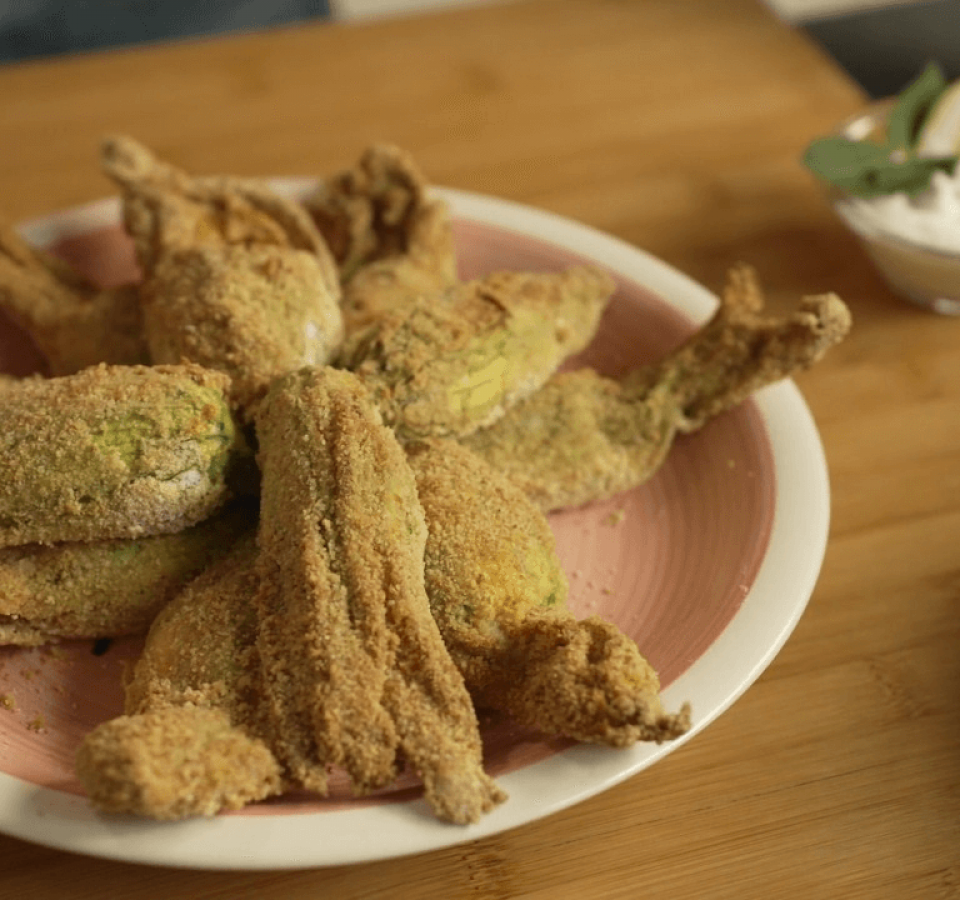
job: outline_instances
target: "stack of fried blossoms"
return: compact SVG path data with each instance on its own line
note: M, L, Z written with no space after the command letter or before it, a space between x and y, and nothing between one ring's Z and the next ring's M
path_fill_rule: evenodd
M567 584L544 513L616 494L640 484L659 467L677 434L691 432L756 389L814 362L849 330L849 313L834 294L805 298L789 318L769 319L751 271L734 268L715 317L668 357L614 381L588 369L556 374L561 363L591 342L616 283L601 269L583 266L556 273L497 272L471 282L459 281L449 213L404 152L378 145L299 202L279 196L257 179L188 176L127 137L105 140L102 166L123 190L124 217L144 277L137 284L102 291L7 229L0 230L0 307L30 334L48 361L48 376L0 382L0 641L16 644L146 633L145 647L125 687L125 713L90 732L77 753L77 773L97 808L165 819L210 815L296 788L325 794L332 767L344 770L358 795L387 787L405 764L415 771L438 818L471 823L506 798L485 772L475 706L494 708L541 732L616 746L673 739L690 728L690 710L664 711L656 674L630 638L599 618L578 620L566 610Z

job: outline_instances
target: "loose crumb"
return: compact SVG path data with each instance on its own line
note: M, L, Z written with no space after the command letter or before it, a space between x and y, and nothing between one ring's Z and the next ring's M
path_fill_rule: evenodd
M16 702L15 697L11 694L0 695L0 708L12 711L16 709Z
M624 509L620 509L612 512L604 518L604 524L611 526L615 526L620 524L624 521L626 513Z
M28 723L26 727L30 731L39 733L45 731L47 727L45 719L42 715L38 715Z

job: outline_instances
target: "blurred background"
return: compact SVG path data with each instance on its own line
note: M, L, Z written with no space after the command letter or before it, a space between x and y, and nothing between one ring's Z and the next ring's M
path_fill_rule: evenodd
M165 0L0 0L0 64L64 54L90 52L151 42L205 38L224 33L269 28L326 19L348 21L380 16L405 14L459 4L510 0L202 0L195 2ZM808 33L874 98L895 94L931 60L939 61L949 79L960 78L960 0L766 0L767 5L784 21Z

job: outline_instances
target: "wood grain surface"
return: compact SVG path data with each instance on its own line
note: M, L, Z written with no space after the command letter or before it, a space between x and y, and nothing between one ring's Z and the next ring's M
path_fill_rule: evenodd
M818 420L830 467L833 493L832 533L821 578L800 625L770 668L735 705L695 739L632 780L559 814L492 838L420 856L341 868L253 874L173 870L88 859L0 836L0 898L370 898L845 898L960 898L960 322L913 308L886 289L797 160L808 141L857 109L864 99L822 53L753 0L530 0L349 25L328 24L0 67L0 212L18 221L111 192L96 165L97 142L104 132L127 131L187 168L243 174L323 174L347 164L372 140L387 139L408 148L435 183L497 195L562 213L637 244L715 290L729 265L741 259L756 265L776 306L806 293L835 289L852 307L856 328L848 341L797 381Z

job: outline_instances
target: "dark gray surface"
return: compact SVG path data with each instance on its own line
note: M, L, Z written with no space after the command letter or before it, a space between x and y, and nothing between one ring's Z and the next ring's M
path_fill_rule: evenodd
M960 0L929 0L802 22L804 29L819 42L864 89L871 97L878 98L896 94L923 69L930 60L939 62L950 80L960 79Z
M84 52L128 45L256 29L329 16L328 0L169 0L0 0L0 63L69 53Z

